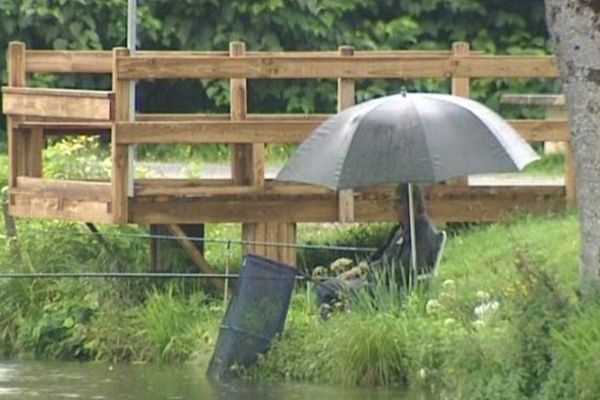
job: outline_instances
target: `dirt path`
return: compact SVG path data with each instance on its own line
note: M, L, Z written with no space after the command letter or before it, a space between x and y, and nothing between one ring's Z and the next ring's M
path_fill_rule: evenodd
M217 179L226 179L231 177L230 169L230 165L226 163L211 163L203 164L199 169L189 168L184 164L178 163L138 162L136 168L143 171L151 177L164 178L182 178L187 177L194 178ZM469 184L473 186L522 186L529 185L560 186L564 185L564 177L560 176L531 174L521 174L504 173L502 174L493 174L475 175L469 177ZM281 166L271 165L267 165L266 170L266 178L274 178L279 170Z

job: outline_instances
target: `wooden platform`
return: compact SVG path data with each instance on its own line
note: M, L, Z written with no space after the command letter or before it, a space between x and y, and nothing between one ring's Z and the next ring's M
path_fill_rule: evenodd
M265 174L265 144L300 143L329 115L248 114L247 80L294 78L336 79L338 84L338 111L355 104L355 79L386 78L418 79L423 78L449 79L454 95L469 97L470 78L552 78L558 76L555 57L551 56L493 56L471 51L467 43L456 43L447 51L357 51L346 45L335 51L313 52L249 52L241 42L232 42L228 51L204 52L141 51L132 56L125 48L108 51L61 51L27 50L23 43L11 42L8 53L8 86L3 89L3 111L7 116L9 158L10 214L17 217L46 218L98 223L163 224L180 237L180 241L200 263L199 255L191 249L177 224L236 222L243 224L243 238L250 241L294 242L296 222L348 222L397 221L403 212L396 200L393 186L335 192L319 187L273 182ZM562 211L567 203L574 203L574 173L572 158L568 157L564 185L495 185L473 186L464 178L433 186L427 190L428 210L436 221L497 221L518 213L542 214ZM162 114L130 115L130 81L140 79L166 79L171 78L229 78L231 106L229 114ZM232 145L231 178L203 180L175 179L134 179L130 174L130 147L139 144L208 144L223 143ZM111 142L111 179L105 182L54 180L43 177L42 156L46 136L90 134L106 136ZM108 74L112 79L111 91L97 91L27 87L26 75L34 72ZM570 142L567 120L561 119L508 121L526 140ZM252 250L293 264L294 254L288 250L278 252L255 246Z

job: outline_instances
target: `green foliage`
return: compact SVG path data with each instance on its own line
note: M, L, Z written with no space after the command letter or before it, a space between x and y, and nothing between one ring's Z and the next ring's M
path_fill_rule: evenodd
M207 308L209 304L205 295L201 292L197 292L183 299L175 294L174 286L170 285L164 290L151 293L142 309L139 316L144 333L155 352L153 359L163 361L188 359L189 354L199 350L198 345L201 340L207 341L208 329L202 329L202 325L210 314Z
M110 151L106 146L101 146L99 138L94 136L69 136L58 140L46 148L43 154L44 175L51 178L76 179L101 179L108 180L111 168Z
M597 302L582 304L577 311L571 314L565 325L564 329L555 332L553 336L553 349L554 357L550 373L541 393L540 399L573 398L589 400L597 398L600 388L600 383L597 378L600 371L600 361L597 356L600 346L600 327L598 323L600 316L600 308Z
M545 155L539 160L529 165L525 168L523 172L530 174L534 174L555 175L560 176L564 175L565 168L564 161L564 154L552 154L548 155Z
M298 234L298 241L304 244L309 245L339 246L376 248L380 246L387 236L391 228L391 224L382 223L378 224L354 224L348 225L330 224L326 225L320 224L305 224L299 225ZM321 265L328 265L335 260L342 257L358 260L364 259L370 253L362 251L355 252L344 250L322 249L316 248L298 249L298 264L304 271L309 271L316 266Z
M386 286L385 280L375 281L368 296L365 292L351 301L348 309L337 313L328 321L321 320L311 299L315 293L299 291L293 296L285 330L267 355L245 373L247 378L296 380L342 384L411 386L430 393L433 398L518 399L594 398L599 391L597 354L600 350L599 303L581 303L575 295L578 242L576 214L542 219L524 217L506 223L468 229L450 239L437 277L422 289L408 294L404 287ZM192 359L205 367L214 345L223 308L196 286L185 283L157 284L124 282L109 280L11 280L0 280L0 348L4 356L31 354L36 357L90 360L179 362ZM6 248L0 248L0 265L3 271L73 270L98 267L107 260L93 262L97 248L78 239L76 224L65 224L63 234L48 229L45 237L31 229L20 232L21 255L30 261L21 264L10 257ZM115 251L126 258L132 269L144 267L144 251L131 237L115 239ZM354 235L336 229L301 233L304 238L334 240L336 235ZM240 229L238 225L227 225L212 233L222 238ZM497 302L496 311L478 315L476 307ZM38 228L50 228L38 222L27 222Z
M351 45L359 49L448 49L452 41L468 41L473 49L490 53L526 54L542 54L548 51L543 0L420 0L370 0L322 1L242 0L234 1L192 0L178 1L148 0L139 3L139 47L143 49L226 50L230 41L243 40L249 50L334 50L341 45ZM0 49L5 49L10 40L22 40L32 49L107 49L125 45L127 1L123 0L30 0L24 1L0 0ZM153 82L141 82L139 88L138 109L149 112L227 111L229 99L228 81L219 80L166 80ZM333 112L335 108L335 84L330 81L257 81L249 82L250 112ZM526 92L549 91L557 89L550 81L476 80L472 88L474 97L497 107L500 91ZM368 80L358 83L357 98L361 101L387 93L398 92L403 85L410 91L446 91L450 88L445 80L394 81L390 80ZM59 77L39 74L31 79L33 84L64 87L109 88L110 81L105 77L63 75ZM0 81L6 82L4 51L0 55Z

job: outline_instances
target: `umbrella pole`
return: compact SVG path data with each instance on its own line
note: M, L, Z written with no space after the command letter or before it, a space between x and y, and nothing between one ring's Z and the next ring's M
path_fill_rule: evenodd
M412 288L412 284L416 281L417 271L417 252L416 247L415 226L414 205L413 192L413 188L412 183L407 183L408 190L409 222L411 249L411 257L409 283L409 288Z

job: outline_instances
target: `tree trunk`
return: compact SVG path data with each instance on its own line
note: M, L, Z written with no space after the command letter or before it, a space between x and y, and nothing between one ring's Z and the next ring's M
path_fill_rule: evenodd
M576 181L580 222L581 244L581 288L583 293L588 295L600 288L600 0L545 0L548 29L553 41L567 103L573 150L576 167Z

